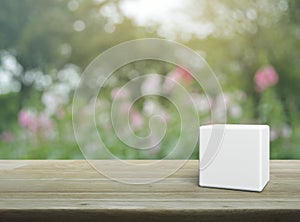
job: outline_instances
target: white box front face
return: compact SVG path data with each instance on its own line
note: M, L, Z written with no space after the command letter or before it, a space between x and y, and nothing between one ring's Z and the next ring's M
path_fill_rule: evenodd
M200 185L205 186L218 187L223 188L261 191L269 178L269 130L268 126L240 125L225 125L223 139L220 144L220 146L214 158L208 166L203 169L200 169ZM208 149L213 149L207 146L211 136L212 130L220 130L224 125L221 128L216 125L211 125L209 126L200 127L200 162L202 159L207 148Z

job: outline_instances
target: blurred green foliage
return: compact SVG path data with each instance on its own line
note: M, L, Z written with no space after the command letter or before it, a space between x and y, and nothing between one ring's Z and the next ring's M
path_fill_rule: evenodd
M42 102L45 95L63 82L58 74L70 64L75 64L78 75L98 55L116 44L129 40L148 37L158 37L169 38L168 34L161 34L161 24L139 25L134 19L124 15L120 7L121 1L110 1L54 0L48 1L26 0L0 0L0 59L8 55L15 59L21 69L11 71L11 78L18 83L16 90L0 94L0 158L76 158L84 158L76 144L72 129L71 102L74 88L69 90L69 102L61 103L55 112L47 116L52 122L52 134L43 135L43 126L38 126L33 135L20 125L18 118L21 110L33 110L35 117L42 119L46 104ZM300 121L298 117L300 110L299 90L300 74L300 2L296 0L218 1L201 1L207 3L201 4L195 0L183 9L183 14L196 22L204 19L214 25L214 31L204 37L190 32L187 38L180 35L188 30L175 31L171 38L188 46L203 55L218 77L225 93L228 97L228 123L246 123L269 124L272 130L271 158L300 158ZM104 95L109 98L112 89L120 86L131 78L143 73L156 73L167 75L174 67L169 64L154 62L139 62L123 67L117 80L111 79ZM105 138L113 153L121 158L160 158L164 157L168 149L164 148L154 154L143 155L130 152L123 144L104 130ZM256 91L254 76L257 70L271 64L279 75L278 83L261 92ZM44 76L50 75L51 82L43 88L35 81L38 75L34 74L33 80L27 81L25 76L39 71ZM162 146L167 147L176 140L178 120L170 126L169 138ZM2 59L0 76L6 75L4 60ZM104 7L115 9L106 13L102 13ZM172 116L175 112L165 104L167 110L170 110ZM169 19L175 22L177 15L174 11L174 18ZM192 157L197 159L197 148ZM157 103L164 103L158 99Z

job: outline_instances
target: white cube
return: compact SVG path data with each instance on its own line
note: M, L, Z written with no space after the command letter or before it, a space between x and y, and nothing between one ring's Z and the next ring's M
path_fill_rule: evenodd
M215 125L200 126L200 138L199 147L200 145L199 158L200 162L199 167L200 174L199 179L200 186L242 190L257 191L261 192L268 182L269 180L269 125L249 125L227 124L217 124Z

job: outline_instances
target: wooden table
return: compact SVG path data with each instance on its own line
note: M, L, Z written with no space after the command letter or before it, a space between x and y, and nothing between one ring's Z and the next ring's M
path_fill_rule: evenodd
M69 160L65 161L55 160L30 160L26 161L2 160L0 164L0 221L136 221L189 221L300 221L300 161L271 161L271 180L262 193L205 188L198 187L198 161L194 160L188 161L179 171L162 181L145 185L135 185L125 184L113 181L101 175L96 171L84 160ZM106 166L116 170L122 171L114 168L114 161L102 161ZM138 176L140 172L124 172L124 176L134 174ZM155 171L151 172L155 175Z

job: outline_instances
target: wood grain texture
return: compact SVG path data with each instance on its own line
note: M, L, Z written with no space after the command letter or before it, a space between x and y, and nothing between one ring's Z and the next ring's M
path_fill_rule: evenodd
M4 160L0 162L0 222L9 220L18 221L85 221L172 221L176 219L182 221L278 221L300 221L300 161L291 161L275 160L271 161L271 169L270 182L262 193L206 188L198 187L198 161L190 160L177 172L161 181L152 184L140 185L125 184L111 180L98 173L85 160L28 160L24 161ZM139 171L131 172L125 172L115 167L114 161L104 160L99 162L114 171L119 172L125 177L139 177ZM160 168L148 173L155 178ZM142 161L132 161L136 163L145 163Z

